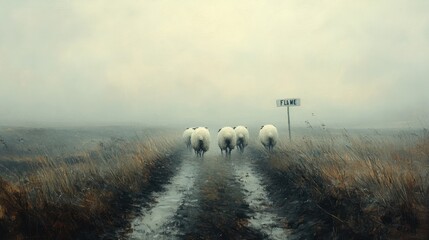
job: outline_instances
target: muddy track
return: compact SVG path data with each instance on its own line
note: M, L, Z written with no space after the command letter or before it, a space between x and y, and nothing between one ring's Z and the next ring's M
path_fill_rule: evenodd
M249 205L254 214L250 217L249 226L265 234L267 239L283 239L290 234L287 228L287 219L278 215L278 208L273 203L269 197L269 193L266 191L266 187L261 174L259 174L256 168L256 163L261 160L246 155L233 162L236 175L236 179L240 181L245 194L245 200Z
M293 176L277 171L268 163L269 157L268 153L254 149L248 149L253 158L258 160L254 162L255 166L254 168L261 177L262 183L265 187L269 197L276 209L276 213L282 218L287 220L287 224L290 231L289 239L326 239L333 238L327 234L330 228L324 223L328 218L321 211L312 200L308 191L304 188L300 188L296 186Z
M177 160L180 164L171 178L164 185L161 191L157 191L150 194L149 198L154 200L149 204L144 205L130 222L130 227L120 234L121 238L130 239L286 239L288 235L285 220L276 214L276 209L268 197L260 175L255 169L255 159L249 154L242 155L235 151L230 158L223 157L217 152L213 152L200 159L189 153L184 153Z
M122 201L117 203L115 215L119 216L114 219L113 228L106 229L102 234L98 234L97 238L106 239L122 239L133 230L130 219L135 219L139 217L141 209L151 207L156 201L156 195L165 191L165 187L169 182L169 181L176 173L182 162L177 161L184 152L180 150L175 152L161 161L158 161L154 168L155 173L152 176L146 186L142 189L140 194L129 196L131 195L125 195L122 197ZM93 239L97 237L91 233L84 232L77 237L80 239Z
M234 171L231 161L220 156L209 156L202 161L200 171L197 178L193 197L198 200L198 206L189 206L182 208L175 219L182 219L182 216L189 216L187 222L182 222L183 235L179 237L186 239L261 239L262 235L256 231L248 227L250 209L248 205L244 200L244 196L240 188L240 183L235 180Z

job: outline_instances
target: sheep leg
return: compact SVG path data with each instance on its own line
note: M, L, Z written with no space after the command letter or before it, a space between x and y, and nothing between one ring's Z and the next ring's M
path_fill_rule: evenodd
M244 152L244 148L243 144L240 144L238 147L241 153L243 153Z

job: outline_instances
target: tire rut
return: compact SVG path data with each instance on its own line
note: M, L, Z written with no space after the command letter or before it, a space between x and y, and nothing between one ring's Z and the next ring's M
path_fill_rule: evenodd
M236 181L234 171L231 160L220 156L208 156L201 160L201 167L195 184L194 199L198 199L198 205L184 206L180 208L176 216L180 223L180 226L183 230L183 234L180 239L263 239L264 237L260 232L248 227L250 210L248 205L244 200L244 196L241 190L240 183Z
M268 197L259 175L255 169L254 158L250 155L242 155L237 153L231 157L223 157L216 153L205 155L204 160L189 153L180 155L176 161L182 161L175 174L168 183L164 185L163 191L152 193L153 203L142 207L138 217L133 220L128 234L123 238L130 239L287 239L287 233L283 219L277 216Z
M194 162L187 159L183 159L183 155L179 157L182 158L181 163L177 170L176 174L163 186L163 191L158 192L154 192L150 195L154 202L142 208L138 216L131 222L130 233L124 238L131 239L173 239L178 233L177 227L171 227L174 216L180 206L188 202L190 193L194 184L197 167Z
M254 162L255 160L246 155L238 157L233 163L237 181L241 183L242 190L245 195L245 199L253 213L249 221L249 226L263 233L266 239L280 240L281 239L287 239L290 233L286 230L287 223L286 219L276 214L277 211L272 202L269 198L261 177L256 171Z

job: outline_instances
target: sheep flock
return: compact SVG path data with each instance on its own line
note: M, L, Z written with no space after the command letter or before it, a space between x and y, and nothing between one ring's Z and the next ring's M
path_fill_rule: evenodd
M247 127L239 125L241 126L232 127L226 126L219 129L217 135L218 145L221 151L221 155L229 156L231 155L232 150L236 149L242 154L249 143L250 137ZM206 127L189 127L191 128L186 128L182 135L184 143L189 150L193 150L198 157L203 157L210 147L210 141L211 137L209 129ZM271 124L261 126L259 133L258 138L261 143L268 151L272 151L278 141L278 132L276 127Z

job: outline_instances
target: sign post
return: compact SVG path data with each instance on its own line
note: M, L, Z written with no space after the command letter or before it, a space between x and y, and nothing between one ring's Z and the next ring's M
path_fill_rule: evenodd
M299 98L296 98L292 99L280 99L276 100L277 107L287 107L288 123L289 138L291 142L291 127L290 120L289 107L294 106L300 106L300 100Z

